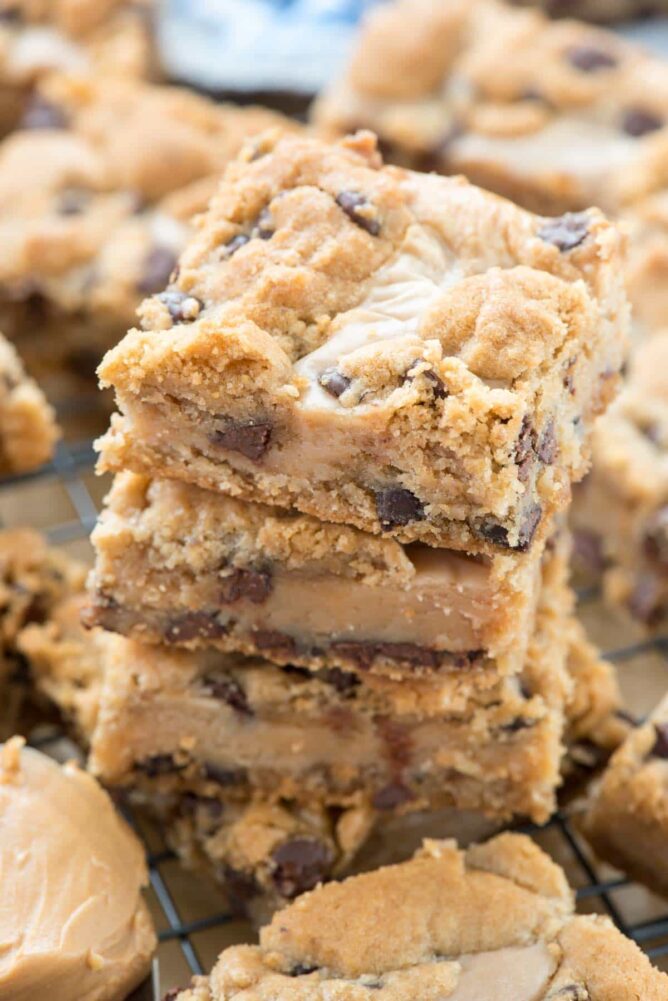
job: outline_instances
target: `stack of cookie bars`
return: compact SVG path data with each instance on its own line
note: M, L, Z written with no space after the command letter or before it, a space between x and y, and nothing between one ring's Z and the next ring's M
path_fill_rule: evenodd
M102 468L117 474L94 539L97 554L88 619L105 651L106 670L90 764L105 783L129 787L162 814L183 857L209 865L244 906L258 896L278 904L344 868L380 818L455 805L505 820L516 814L543 821L552 812L567 740L593 735L614 707L617 691L573 621L562 519L573 483L587 471L591 424L616 392L627 327L620 233L596 210L555 218L537 217L464 181L383 166L372 135L363 132L336 145L274 133L254 142L231 164L164 291L149 297L140 309L140 325L106 356L100 375L115 391L119 410L100 446Z

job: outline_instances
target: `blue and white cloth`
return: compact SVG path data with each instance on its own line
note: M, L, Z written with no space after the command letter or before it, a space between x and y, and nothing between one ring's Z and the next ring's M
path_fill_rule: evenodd
M308 94L316 92L337 72L348 54L359 20L370 7L383 0L164 0L160 33L164 59L171 75L213 91L284 91Z

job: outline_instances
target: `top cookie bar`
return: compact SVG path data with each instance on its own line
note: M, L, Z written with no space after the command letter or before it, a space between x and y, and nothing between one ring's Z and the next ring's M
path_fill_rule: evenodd
M496 0L456 0L441 4L428 0L399 0L375 10L362 31L348 71L318 102L315 122L328 134L340 135L361 127L374 129L384 143L389 158L418 169L458 173L533 210L551 214L597 204L608 212L666 185L668 178L668 64L610 32L575 21L550 21L540 11L515 9Z
M628 322L621 272L622 239L597 210L552 220L536 217L463 181L382 166L372 135L362 134L335 147L302 137L256 143L228 171L166 291L147 299L140 310L142 325L108 353L100 369L102 383L114 387L121 412L101 444L103 469L129 468L308 513L400 539L474 552L524 551L549 531L550 515L567 504L570 484L587 470L591 422L614 394Z

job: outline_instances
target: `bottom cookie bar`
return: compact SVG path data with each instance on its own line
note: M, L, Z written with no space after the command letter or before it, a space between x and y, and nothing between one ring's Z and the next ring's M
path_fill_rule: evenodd
M627 386L608 414L598 423L593 440L593 470L576 495L573 517L574 529L585 540L603 569L606 596L615 604L623 606L638 622L651 627L661 625L668 613L668 469L665 462L668 451L668 329L639 344L633 357Z
M570 1001L664 1001L668 994L668 977L651 966L649 959L605 917L573 915L573 897L562 871L534 842L522 835L505 834L460 851L454 841L427 841L412 860L314 889L283 910L261 931L259 946L233 946L222 953L210 977L195 977L190 988L168 992L169 1001L230 1001L251 997L264 1001L278 998L317 1001L399 1001L416 998L426 1001Z
M583 831L599 857L668 897L668 696L656 708L648 722L636 728L614 755L595 792L583 821Z
M59 435L54 413L37 384L27 376L18 355L12 345L0 333L0 475L26 472L39 466L51 458Z

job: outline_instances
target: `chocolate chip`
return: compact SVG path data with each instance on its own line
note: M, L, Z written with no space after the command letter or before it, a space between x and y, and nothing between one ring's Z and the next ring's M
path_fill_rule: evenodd
M595 72L601 69L608 69L617 66L617 58L610 52L592 45L580 45L569 48L566 53L567 58L571 65L577 69L587 73Z
M69 120L63 109L49 101L39 95L34 95L26 107L19 127L28 130L55 129L67 129L69 125Z
M406 374L406 379L412 381L419 376L422 376L432 387L433 396L438 399L443 399L447 398L449 394L441 378L431 369L425 369L418 371L414 371L417 362L413 362Z
M580 245L588 235L590 219L586 212L568 213L560 217L550 220L539 229L537 234L540 239L556 246L560 252L567 252Z
M245 784L247 777L246 773L244 769L226 769L211 763L204 763L202 770L203 775L206 780L217 784L222 787L239 786Z
M399 782L395 782L387 785L376 792L372 799L372 805L377 809L382 811L387 810L392 810L408 802L414 798L412 792Z
M221 601L226 604L231 604L241 599L247 599L256 605L264 602L272 592L273 584L271 572L241 568L235 568L232 574L222 579L221 596Z
M622 127L624 132L635 138L641 137L664 127L664 119L657 114L638 108L626 110L622 122Z
M284 656L289 656L295 653L296 647L295 640L290 636L282 632L271 630L255 630L252 635L253 641L258 650L267 651L271 651Z
M58 203L58 211L60 215L67 216L77 215L82 213L90 202L91 198L91 193L89 189L81 188L70 188L61 193Z
M370 204L362 194L352 191L343 191L336 196L336 202L339 206L352 221L373 236L377 236L380 232L380 224L378 220L368 216L360 211L364 208L367 208Z
M150 295L161 291L167 283L177 263L176 256L172 249L158 245L151 248L143 260L141 273L136 283L137 291L145 295ZM170 303L177 303L183 294L178 292L168 292L162 294L170 298L163 299L171 313Z
M275 229L272 216L270 209L264 208L260 214L256 224L252 232L252 236L264 240L269 240L274 235Z
M315 672L315 676L320 680L332 686L340 695L348 695L360 686L360 679L354 674L335 667L333 668L326 668Z
M377 490L375 494L377 512L381 527L385 531L417 521L425 519L424 505L409 489L401 487L388 487Z
M191 322L197 318L203 306L202 301L195 297L177 290L168 290L161 293L158 298L161 303L166 306L172 320L177 324L187 322ZM164 281L160 280L160 287L164 286ZM168 274L166 280L170 279L170 274Z
M643 551L649 560L662 566L668 566L668 504L655 512L648 520L643 541Z
M150 778L154 778L162 775L178 773L184 769L186 765L177 763L171 754L157 754L135 763L135 769L144 773Z
M516 733L534 727L537 721L521 717L517 717L505 724L502 724L500 728L502 732L509 733Z
M349 387L351 383L350 379L335 368L327 368L320 376L318 381L324 390L335 398L339 398Z
M569 984L559 989L556 994L550 994L553 1001L561 1000L559 1001L591 1001L591 995L586 987L574 984Z
M288 972L288 976L303 976L311 974L317 971L319 967L315 965L298 963L290 968Z
M659 622L662 616L661 599L662 587L655 574L651 573L640 573L637 578L632 592L627 602L628 609L633 617L648 626L654 626Z
M518 438L516 443L514 457L515 462L518 468L517 475L521 482L525 482L528 480L535 461L535 456L536 434L530 419L526 415L523 419Z
M226 427L213 432L210 436L212 443L218 445L227 450L238 452L250 460L257 461L264 455L269 447L273 428L271 422L251 419L246 421L229 421Z
M217 612L189 612L172 618L163 631L163 637L167 643L185 643L197 639L218 639L226 635L228 631L227 626L217 621Z
M279 893L286 899L291 899L312 889L326 878L333 861L332 853L328 846L312 838L300 837L285 842L274 850L271 857L273 869L272 880Z
M545 426L537 446L536 453L540 461L546 465L550 465L554 463L558 450L554 420L550 417Z
M220 877L224 885L231 911L236 914L245 914L250 901L261 893L260 888L253 874L240 871L228 865L224 865L219 870Z
M663 759L668 759L668 723L655 723L654 726L656 736L654 744L651 751L651 756Z
M247 694L237 679L229 675L205 675L201 680L201 688L204 693L227 704L242 715L253 716L254 714L248 703Z
M228 259L242 247L250 241L250 236L246 234L240 233L234 237L226 244L221 248L221 255L223 259Z
M501 547L525 553L530 547L542 516L542 510L538 504L534 503L525 512L519 527L517 543L511 545L509 541L509 532L508 528L496 522L488 521L482 523L476 530L481 537Z

